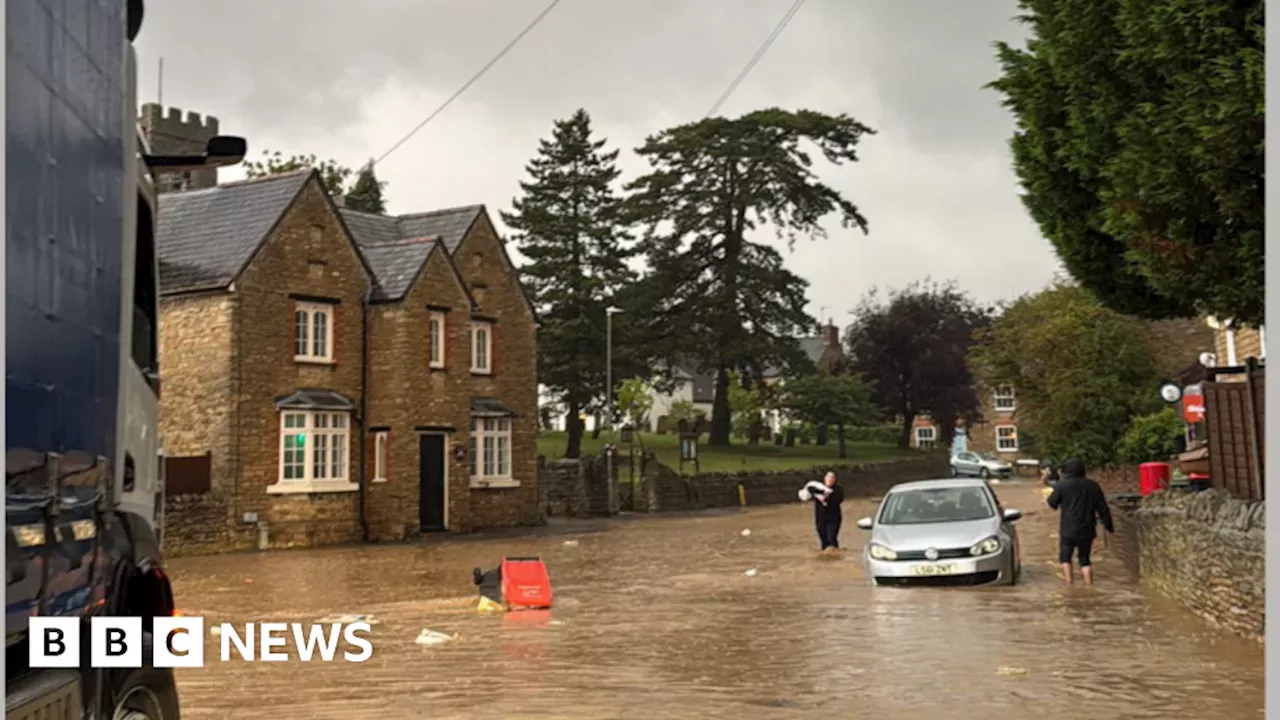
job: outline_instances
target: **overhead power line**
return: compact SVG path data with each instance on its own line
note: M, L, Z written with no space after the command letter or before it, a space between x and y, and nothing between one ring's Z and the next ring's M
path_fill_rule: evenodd
M787 12L769 34L755 51L755 55L751 55L751 58L728 86L723 93L704 117L708 118L717 113L724 103L742 83L755 67L755 66L769 49L786 28L788 23L794 18L804 4L804 0L795 0L787 10Z
M750 73L795 16L803 5L806 0L795 0L789 9L755 53L718 99L708 111L704 119L711 117L717 113L723 105Z
M538 15L505 46L465 83L422 121L388 150L370 164L371 166L380 163L393 153L441 113L482 77L530 32L559 4L562 0L552 0L544 10Z

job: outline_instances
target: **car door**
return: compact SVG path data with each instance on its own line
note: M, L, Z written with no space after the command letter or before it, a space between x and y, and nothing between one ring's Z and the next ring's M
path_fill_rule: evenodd
M959 474L966 475L972 475L977 472L976 463L976 456L970 452L963 452L958 455L955 462L956 469Z

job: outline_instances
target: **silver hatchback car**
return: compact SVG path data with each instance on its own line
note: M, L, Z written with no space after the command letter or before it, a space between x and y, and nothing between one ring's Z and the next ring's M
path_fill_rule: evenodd
M975 479L953 478L910 482L896 485L885 495L875 519L863 518L857 521L858 528L872 532L863 554L867 574L874 585L1013 585L1020 576L1019 543L1013 523L1021 517L1021 511L1003 509L987 482Z

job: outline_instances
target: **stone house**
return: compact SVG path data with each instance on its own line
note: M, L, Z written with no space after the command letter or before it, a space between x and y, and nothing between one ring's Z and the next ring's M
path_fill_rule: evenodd
M167 545L180 551L303 546L370 540L393 540L432 530L458 531L539 521L535 453L535 319L483 207L397 218L366 218L339 209L311 170L197 190L161 194L159 203L161 414L160 432L168 469L192 467L179 461L205 457L206 487L171 498L166 511ZM166 486L191 488L194 483L170 476ZM393 226L403 231L379 234L371 228Z

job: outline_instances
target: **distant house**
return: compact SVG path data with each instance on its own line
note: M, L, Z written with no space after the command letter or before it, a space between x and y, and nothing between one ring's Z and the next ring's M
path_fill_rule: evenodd
M175 505L166 517L167 542L182 544L198 533L204 549L305 546L366 540L395 540L419 533L539 522L536 456L536 318L482 205L394 218L342 210L326 193L316 173L304 171L159 196L161 412L161 437L173 474L203 465L204 486L176 476L168 480L200 495L200 502Z

